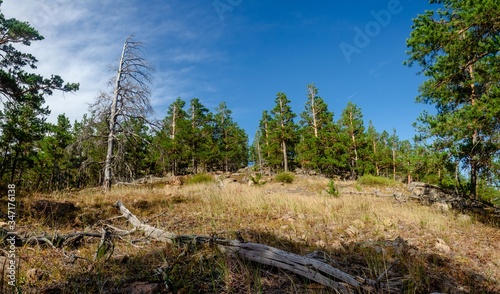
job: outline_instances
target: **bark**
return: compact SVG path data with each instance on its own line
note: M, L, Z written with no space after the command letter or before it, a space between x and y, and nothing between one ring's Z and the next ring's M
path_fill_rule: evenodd
M394 148L392 149L392 153L393 169L393 180L396 180L396 149Z
M280 105L281 119L281 123L282 141L282 148L284 164L284 172L288 172L288 165L287 150L285 138L284 129L285 128L283 110L283 106L282 99L280 99Z
M378 176L380 175L380 171L377 158L377 142L376 140L372 140L373 149L373 153L375 158L374 160L374 164L376 169L376 175Z
M65 246L69 246L76 247L79 243L84 237L100 237L103 235L101 233L91 232L76 232L67 234L59 235L58 234L50 235L45 234L41 235L32 236L28 237L24 235L20 235L14 232L9 232L0 227L0 234L7 239L11 238L15 240L15 246L20 247L28 245L39 245L44 244L54 248L61 248Z
M474 129L472 136L472 154L470 154L470 180L471 184L470 190L470 195L472 199L477 199L477 178L479 170L477 162L475 158L474 159L476 145L478 144L478 130ZM471 86L471 106L475 106L476 94L475 84L471 82L470 88ZM471 64L468 68L469 73L472 80L474 79L474 72Z
M353 115L352 110L349 114L349 116L351 131L350 130L351 139L353 143L354 158L351 165L352 165L351 169L351 176L354 180L356 177L356 172L355 170L357 166L358 159L358 155L356 138L354 132Z
M316 116L315 99L314 87L309 87L309 89L311 100L311 113L313 121L314 136L317 138L318 138L318 129Z
M269 159L270 155L269 144L269 140L268 123L266 119L264 126L265 126L265 135L266 141L265 141L267 152L267 156Z
M257 138L256 142L257 146L256 146L257 148L259 164L259 170L262 174L262 157L260 145L259 138Z
M284 171L287 172L288 172L288 165L287 148L286 143L283 139L282 144L283 153L284 163Z
M125 53L127 49L128 38L123 47L116 79L115 83L112 103L110 112L109 125L109 130L107 142L107 150L105 163L104 174L104 183L103 187L105 191L110 191L112 183L112 164L113 154L115 135L115 130L117 119L117 114L118 100L120 95L120 91L123 68Z

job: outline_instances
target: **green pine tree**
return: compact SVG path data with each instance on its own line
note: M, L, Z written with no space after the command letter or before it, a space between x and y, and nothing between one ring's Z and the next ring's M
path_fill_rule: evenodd
M303 169L316 171L324 174L333 175L338 164L335 154L338 139L337 137L338 129L333 120L333 113L328 110L328 106L318 94L318 90L313 83L308 86L308 98L305 106L305 110L301 114L300 128L299 132L300 136L300 140L296 147L297 155L296 161Z
M441 6L435 11L428 11L414 19L413 30L407 42L409 59L406 64L410 66L417 63L421 68L420 72L428 78L420 87L420 94L417 98L418 102L434 105L437 110L436 115L425 112L418 118L420 131L424 136L434 139L435 150L447 150L469 170L470 197L476 198L478 177L493 172L494 161L498 160L500 145L498 135L500 131L499 117L500 113L500 73L499 60L500 44L499 40L500 22L498 18L500 7L496 0L472 1L446 0L435 0L430 2Z
M271 119L269 122L269 143L271 150L275 150L278 145L281 155L277 156L279 154L270 154L269 163L275 165L279 164L282 169L287 173L289 170L289 166L294 160L294 149L297 139L297 125L293 122L296 115L292 110L290 105L290 101L284 93L278 93L275 100L276 106L270 111Z
M361 154L366 145L366 141L364 132L363 117L361 109L351 102L350 101L342 112L341 117L339 121L341 138L348 150L348 163L350 176L352 179L356 179L359 173L363 173L363 169L364 167L361 161Z

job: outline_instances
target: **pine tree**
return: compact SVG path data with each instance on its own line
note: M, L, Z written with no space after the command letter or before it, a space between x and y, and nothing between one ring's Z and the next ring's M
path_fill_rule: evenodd
M194 174L198 172L198 166L200 163L205 164L207 161L206 157L209 150L209 145L207 144L210 140L210 133L206 131L210 123L211 115L208 109L202 104L198 98L193 98L190 102L188 113L191 125L190 134L188 141L189 151L191 159L191 168Z
M271 117L268 111L264 110L261 119L259 122L259 131L260 137L259 135L261 154L263 158L262 162L264 165L268 165L270 159L273 152L271 143L270 138L271 128L270 130Z
M365 147L365 139L362 110L350 101L342 112L339 122L341 135L342 135L344 144L347 146L349 156L348 161L350 176L353 179L357 178L359 171L362 171L363 166L360 163L360 153Z
M36 156L36 165L33 170L37 174L37 178L35 186L39 189L50 191L71 187L72 183L72 171L69 164L70 162L68 148L74 141L74 137L72 133L72 127L68 118L64 114L58 115L57 124L48 124L48 131L43 139L38 142L39 150Z
M409 59L405 64L409 65L418 64L421 68L421 72L429 79L420 86L420 94L417 98L418 102L435 105L437 109L437 114L423 113L419 118L421 133L428 138L433 138L436 150L447 150L470 171L470 196L475 199L479 175L490 173L494 161L498 159L500 151L500 124L498 118L500 114L500 70L499 63L500 43L498 39L500 31L500 7L496 0L475 1L437 0L430 2L441 6L437 11L428 11L414 19L413 30L407 42Z
M47 117L50 112L47 107L42 106L44 100L41 95L25 95L17 98L16 102L11 100L4 103L4 110L0 112L0 127L1 131L0 140L0 144L2 147L3 158L2 165L0 172L0 177L5 180L4 176L8 174L8 181L12 183L20 184L25 170L33 165L33 157L36 153L34 149L36 142L42 139L48 127L46 122Z
M327 153L334 155L335 151L329 149L335 149L337 138L337 128L333 120L333 113L328 110L328 106L318 94L318 90L313 83L308 86L308 97L304 111L301 115L300 128L300 140L296 147L297 153L297 162L305 169L312 169L320 173L332 174L334 168L338 165L335 161L335 157L327 156Z
M275 145L279 145L281 152L281 159L276 158L272 158L273 154L270 154L272 160L276 163L280 162L282 169L287 173L289 169L289 165L294 159L294 148L297 136L297 127L293 120L297 115L291 110L290 102L284 93L278 93L275 100L276 105L271 111L272 116L269 125L269 132L270 146Z
M396 130L394 127L393 132L393 133L389 139L389 144L391 149L392 159L392 170L393 180L396 180L396 175L398 163L397 152L398 154L399 144L399 139L396 132Z
M78 90L79 84L65 84L60 76L54 75L49 78L45 78L37 74L29 73L26 68L35 69L37 60L33 55L19 51L19 46L30 46L32 42L44 40L38 31L27 23L12 19L6 19L3 13L0 13L0 33L2 37L0 41L0 99L3 103L3 109L0 115L0 151L3 156L0 172L0 181L8 180L12 183L31 183L32 179L22 180L26 171L33 167L36 154L35 146L37 141L41 139L47 129L46 118L50 112L44 104L46 95L52 95L55 90L68 92Z
M189 156L188 151L185 147L188 143L188 140L190 133L191 126L189 121L187 112L184 109L186 102L180 98L178 98L168 107L167 115L163 121L163 126L166 137L164 141L165 146L162 146L164 149L166 159L170 168L170 172L174 175L181 173L184 173L188 165L188 160Z
M233 120L232 115L231 117L232 111L227 106L225 102L221 102L215 110L214 120L215 122L215 136L214 140L218 146L219 154L219 162L218 166L222 168L225 172L235 171L240 168L247 165L248 161L248 138L246 134Z
M383 146L381 146L381 136L376 130L371 120L370 119L368 128L366 134L367 143L369 144L370 151L368 156L371 164L372 164L371 169L367 170L370 172L373 171L376 176L380 176L381 172L381 157L382 153L381 153Z

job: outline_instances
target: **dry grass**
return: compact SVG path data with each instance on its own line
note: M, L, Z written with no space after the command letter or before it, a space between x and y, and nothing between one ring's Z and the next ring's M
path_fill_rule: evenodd
M392 198L341 194L347 189L355 190L355 183L337 183L341 193L339 198L331 197L324 191L328 184L328 179L297 176L292 184L268 184L261 186L250 186L234 183L221 190L215 183L196 184L179 187L119 187L107 195L95 189L69 194L33 195L23 198L24 212L19 221L20 231L38 233L60 233L86 229L96 231L106 222L124 228L129 228L123 219L108 220L120 214L111 205L119 199L141 219L150 219L150 224L180 234L216 235L233 239L238 231L245 240L262 243L300 254L322 249L336 261L335 265L352 274L375 279L393 263L398 262L390 274L402 281L401 289L406 293L449 292L459 290L472 293L500 292L500 229L476 222L474 218L453 212L443 212L413 203L399 203ZM92 261L99 240L87 238L82 247L65 250L82 258L72 262L65 258L62 251L41 246L25 246L17 251L21 259L20 281L25 293L45 287L55 287L66 292L98 292L109 293L134 281L166 281L171 289L182 292L269 293L326 293L327 289L322 288L284 272L224 257L212 248L182 248L149 241L137 233L122 240L115 240L115 251L109 261ZM31 204L40 199L73 202L80 209L75 220L68 220L64 223L49 222L50 226L41 224L40 217L30 211ZM409 249L403 253L395 251L386 240L407 239ZM36 280L30 280L26 273L34 267L43 272ZM366 193L372 190L370 186L356 187ZM164 273L159 276L153 273L160 267Z

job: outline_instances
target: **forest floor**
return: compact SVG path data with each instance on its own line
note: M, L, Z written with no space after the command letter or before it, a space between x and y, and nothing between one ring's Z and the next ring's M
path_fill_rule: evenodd
M113 205L118 199L137 217L151 225L178 234L209 235L260 243L302 255L316 251L323 254L328 263L351 275L373 279L381 277L397 287L397 293L500 293L500 227L479 222L476 217L408 201L404 202L381 194L407 193L402 183L386 186L368 186L353 182L337 182L338 198L326 193L329 180L318 177L297 176L292 184L270 182L260 186L235 183L226 184L222 187L214 182L179 186L160 184L117 187L107 194L97 189L61 193L21 195L17 197L17 231L21 236L64 234L80 231L101 233L105 224L128 230L132 228ZM100 237L86 237L73 247L54 248L45 244L29 244L17 247L15 253L20 265L16 277L20 293L332 293L328 288L297 276L289 272L229 257L210 246L194 248L167 244L145 238L139 231L128 235L114 238L114 250L103 257L95 258ZM5 271L0 286L6 294L12 291ZM5 249L0 255L0 263L8 266ZM395 289L378 289L376 293L393 293ZM46 203L68 203L56 209ZM405 245L404 253L397 248L402 241ZM7 207L6 200L2 198L0 206ZM6 219L6 213L2 210L2 219Z

